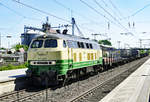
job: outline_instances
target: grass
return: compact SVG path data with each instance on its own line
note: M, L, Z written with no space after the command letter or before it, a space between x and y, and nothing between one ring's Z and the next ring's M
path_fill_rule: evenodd
M27 68L27 63L23 64L21 64L16 66L11 64L9 64L6 66L2 66L0 67L0 71L9 70L18 69Z

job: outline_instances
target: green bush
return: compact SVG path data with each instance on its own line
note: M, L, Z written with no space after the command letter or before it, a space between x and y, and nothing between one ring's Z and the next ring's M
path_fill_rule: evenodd
M28 46L26 45L16 44L18 45L13 46L13 48L17 51L21 48L23 48L26 52L28 50Z
M0 71L9 70L17 69L26 68L27 67L26 64L25 62L25 64L17 65L17 66L9 64L10 65L0 67Z

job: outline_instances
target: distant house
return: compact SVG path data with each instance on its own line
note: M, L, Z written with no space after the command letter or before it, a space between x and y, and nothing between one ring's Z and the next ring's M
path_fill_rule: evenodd
M24 62L24 53L23 53L17 52L19 53L11 54L0 54L0 63L13 62Z
M3 59L1 55L0 56L0 63L3 63Z
M6 54L7 52L7 50L0 50L0 56L2 54Z

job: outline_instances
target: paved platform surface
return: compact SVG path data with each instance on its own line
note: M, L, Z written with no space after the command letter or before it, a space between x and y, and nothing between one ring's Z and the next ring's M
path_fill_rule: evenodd
M4 71L0 71L0 82L11 81L9 80L14 80L19 77L25 77L26 76L25 71L28 69L26 68L22 69L10 70Z
M149 59L140 67L126 79L113 90L100 101L101 102L149 102L150 88L150 59Z

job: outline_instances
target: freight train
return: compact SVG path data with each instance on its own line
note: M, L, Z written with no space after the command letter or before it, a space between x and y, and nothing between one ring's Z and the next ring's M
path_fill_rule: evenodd
M81 74L85 74L89 72L90 71L96 72L104 70L109 67L114 65L118 65L120 63L124 63L130 60L133 60L141 57L148 56L147 51L145 51L137 49L116 49L110 46L99 45L97 41L91 40L87 38L80 37L67 34L57 34L59 33L54 34L48 33L50 34L41 35L33 39L30 45L28 52L28 71L27 69L26 74L31 81L32 79L32 83L39 86L39 82L41 85L50 84L57 84L62 80L64 81L70 77L77 77Z

